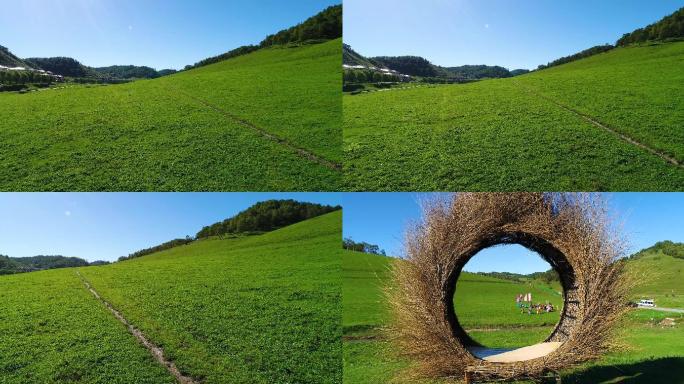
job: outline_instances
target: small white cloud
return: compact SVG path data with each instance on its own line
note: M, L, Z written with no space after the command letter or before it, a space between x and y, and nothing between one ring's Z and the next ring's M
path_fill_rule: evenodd
M489 29L490 25L489 24L485 24L484 27L487 29Z
M68 210L64 212L65 216L71 216L71 211L68 211Z
M129 31L132 31L133 30L133 26L131 25L129 25L128 28Z

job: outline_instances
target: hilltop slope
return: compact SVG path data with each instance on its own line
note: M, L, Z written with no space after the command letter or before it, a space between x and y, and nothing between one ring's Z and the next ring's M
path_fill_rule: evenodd
M8 67L19 67L30 68L31 66L21 59L13 54L9 49L5 47L0 45L0 65Z
M80 272L100 294L155 343L164 348L166 357L174 362L183 373L205 383L339 383L341 379L339 337L340 298L339 249L341 234L341 212L335 212L262 235L230 240L205 240L110 266L79 268ZM51 355L44 359L35 353L20 353L17 348L32 348L60 344L66 336L58 332L27 339L11 337L17 334L36 335L38 325L33 323L31 311L38 311L48 317L57 310L49 299L53 294L62 297L82 296L80 307L68 301L59 302L64 313L103 312L103 320L119 332L123 347L135 344L134 340L87 292L73 270L60 270L20 276L2 277L0 295L14 296L12 332L0 332L0 356L13 356L8 363L1 359L0 372L8 383L46 382L60 364L69 366L77 382L94 382L92 372L98 372L101 382L114 381L116 365L106 360L95 363L96 355L84 361L71 359L81 356L76 352L102 342L109 349L109 338L87 318L80 319L80 327L90 329L95 336L65 347L61 358ZM166 381L153 375L157 366L151 363L150 371L130 369L131 382L161 383ZM70 286L71 291L50 285L42 289L42 282L57 278ZM48 323L53 327L64 327L64 319L57 317ZM125 355L115 355L115 363L126 364ZM7 313L4 299L0 304L0 317ZM35 367L45 367L38 376L30 376ZM146 357L145 353L137 352L131 356L131 363L138 356ZM24 293L28 285L34 297Z
M104 87L78 87L27 94L0 94L0 162L5 165L0 171L0 190L92 190L125 191L154 190L160 191L233 190L334 190L340 187L340 173L332 166L340 159L341 71L338 64L342 43L340 39L325 43L287 48L273 47L197 69L158 79Z
M676 258L663 253L659 251L646 251L637 258L632 259L628 261L629 270L636 274L639 278L639 283L633 293L633 300L646 299L655 299L656 305L661 307L680 308L684 308L684 281L682 278L684 275L684 259Z
M684 163L684 134L680 128L684 122L684 74L681 70L684 47L684 42L641 47L620 48L596 56L514 78L491 80L471 84L439 86L344 96L344 144L347 187L353 190L627 190L681 190L684 185L684 167L671 164L666 158Z

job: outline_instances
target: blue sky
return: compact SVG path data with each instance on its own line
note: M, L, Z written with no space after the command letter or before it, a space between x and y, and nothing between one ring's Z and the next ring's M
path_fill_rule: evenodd
M0 43L21 58L61 56L73 57L86 65L95 67L126 64L151 66L157 69L171 68L178 69L208 57L220 54L242 45L259 43L265 36L299 23L330 5L339 4L339 0L301 0L295 1L263 0L244 1L232 0L205 0L199 1L177 0L15 0L2 2L2 9L0 13Z
M341 203L340 193L114 193L0 193L0 254L16 257L41 255L59 255L80 257L90 261L99 260L114 260L121 256L174 239L196 234L202 227L232 216L259 201L271 199L293 199L324 204L337 205Z
M683 0L660 0L654 1L632 0L580 0L568 1L534 0L517 1L503 0L373 0L344 0L344 40L360 53L367 56L390 55L420 55L439 65L450 66L469 64L501 65L510 69L519 68L531 69L553 60L599 44L613 43L624 34L654 22L684 6Z
M431 194L401 193L348 193L342 195L342 204L344 208L344 236L379 245L392 255L401 255L403 233L409 223L420 218L421 213L419 203L422 199L428 198ZM623 227L624 232L631 246L630 253L648 247L661 240L684 242L684 193L615 193L606 195L612 214ZM520 246L503 246L488 249L481 252L466 265L466 270L477 272L504 271L522 273L548 270L548 265L535 254Z

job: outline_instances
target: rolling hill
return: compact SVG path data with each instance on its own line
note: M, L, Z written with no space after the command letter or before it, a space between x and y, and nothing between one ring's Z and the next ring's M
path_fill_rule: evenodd
M9 49L5 47L0 45L0 65L7 67L19 67L30 68L31 66L23 60L13 54Z
M641 251L636 255L631 258L628 264L631 270L639 276L641 283L634 292L633 300L646 299L654 299L657 306L661 307L678 308L684 308L684 282L681 280L684 275L684 259L669 255L656 246Z
M401 262L387 257L344 250L342 261L343 344L344 356L344 382L352 384L387 382L395 380L400 383L442 383L442 381L427 381L403 379L401 373L410 363L397 352L382 330L390 321L389 307L382 292L389 282L391 262ZM487 346L509 348L538 342L550 334L558 317L558 313L539 315L521 315L510 302L517 292L532 291L535 302L549 300L558 305L557 287L535 282L531 285L465 272L459 280L455 300L455 308L464 327L473 338ZM684 319L683 315L645 310L636 310L630 313L623 329L618 330L627 344L599 361L562 374L563 381L573 383L608 382L633 375L640 378L633 383L668 383L682 378L677 373L684 362L680 350L684 345L684 329L679 325L674 328L656 327L657 323L665 317L675 317L680 324ZM680 270L684 265L684 260L665 255L659 252L646 251L639 257L628 260L629 270L643 272L653 278L641 281L634 291L635 298L645 295L655 297L657 303L682 306L681 298L684 291ZM511 311L504 310L508 305L513 307Z
M58 191L63 190L157 191L238 190L338 190L341 180L337 164L340 159L340 94L341 80L339 62L341 43L339 39L324 43L295 47L273 47L215 64L158 79L104 87L74 87L27 94L0 94L0 112L4 117L0 125L0 161L5 165L0 172L0 190Z
M85 282L153 343L162 348L164 357L175 364L181 374L195 383L341 383L340 352L340 276L339 243L341 235L341 212L335 212L261 235L238 239L200 241L129 261L106 266L56 270L0 277L0 374L3 383L73 382L78 383L174 383L174 379L126 329L85 287Z
M344 142L346 187L352 190L472 190L518 191L523 190L661 190L678 191L684 184L684 135L680 128L684 119L684 74L681 70L681 62L684 57L684 42L667 43L619 48L566 64L508 79L497 79L468 84L425 87L344 96Z
M25 191L290 191L324 191L341 189L341 69L339 64L342 47L341 30L333 30L341 21L341 5L329 8L300 24L268 37L259 49L219 62L156 79L109 86L66 86L22 94L0 94L0 161L4 165L0 171L0 190Z

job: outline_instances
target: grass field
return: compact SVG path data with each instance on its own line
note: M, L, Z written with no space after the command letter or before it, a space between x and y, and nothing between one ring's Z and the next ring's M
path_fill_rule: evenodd
M339 254L341 223L340 211L262 235L236 239L202 241L109 266L80 268L80 272L96 291L165 352L165 357L173 361L182 373L204 383L341 383L340 266ZM0 383L35 383L54 382L56 377L80 383L164 383L173 381L110 313L85 288L73 268L0 278Z
M344 96L344 146L346 187L352 190L506 190L682 190L684 183L684 168L672 164L643 148L620 138L621 134L664 156L684 163L684 73L680 68L684 55L684 42L648 46L623 48L568 64L514 78L482 81L478 83L424 87ZM587 121L584 115L615 131L610 132Z
M387 382L394 379L401 383L401 371L409 366L410 362L399 356L390 341L386 339L379 328L389 323L389 314L381 290L389 276L387 272L392 260L384 257L347 252L343 256L343 280L344 382L352 384ZM563 383L684 383L684 352L684 319L683 315L645 310L633 310L626 319L624 327L619 330L623 346L600 360L567 372L563 372ZM513 347L537 342L549 335L553 327L540 324L549 321L550 317L531 315L518 316L514 311L503 317L501 310L474 305L487 298L495 303L502 299L504 308L510 290L517 291L516 283L464 273L458 284L455 305L460 320L471 318L464 326L475 339L489 346ZM667 287L678 294L684 294L684 286L680 280L660 280L652 289L661 290ZM662 328L656 324L665 317L675 317L679 325L673 328ZM667 260L667 267L684 267L684 260ZM549 300L554 300L553 293L539 285L539 299L547 291ZM469 302L459 298L459 294L468 293L473 300ZM649 268L655 268L662 260L651 261ZM473 331L474 327L488 331ZM645 257L641 262L646 263L649 257ZM633 267L643 268L644 264ZM426 380L419 383L432 383Z
M265 49L230 60L163 78L109 86L77 87L24 94L0 94L0 190L27 191L121 191L280 190L338 190L341 185L341 174L337 167L341 159L341 70L339 66L341 43L339 39L325 43L298 47Z

